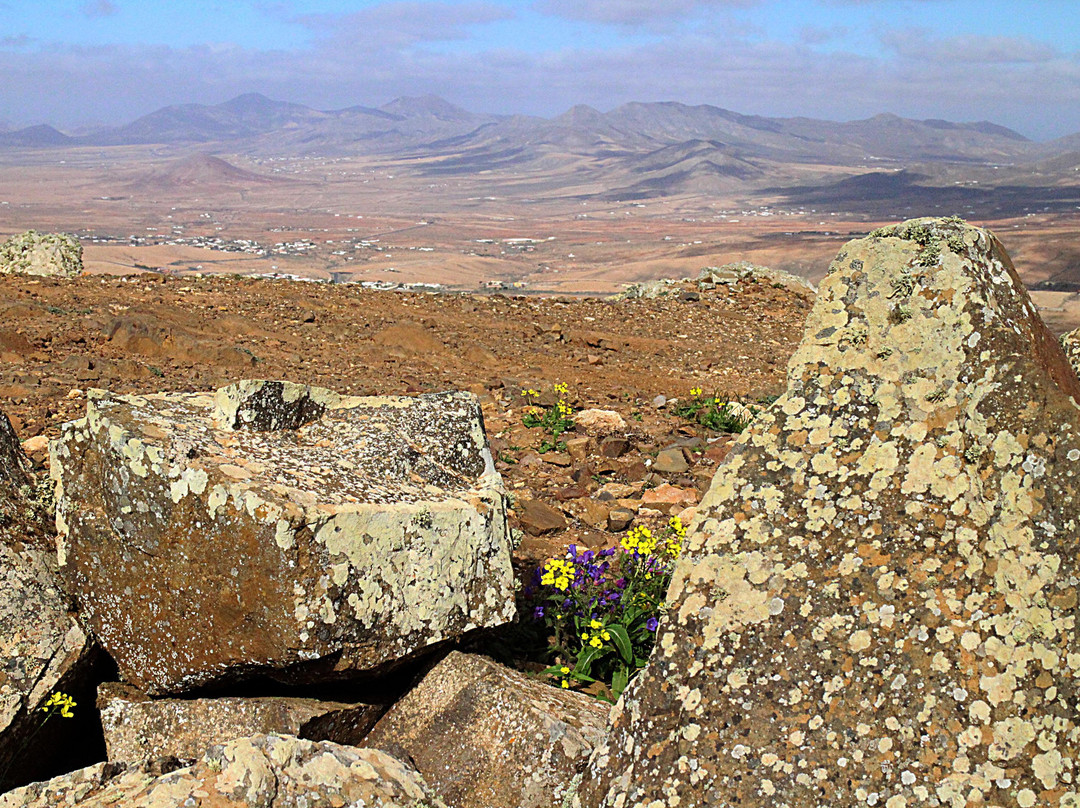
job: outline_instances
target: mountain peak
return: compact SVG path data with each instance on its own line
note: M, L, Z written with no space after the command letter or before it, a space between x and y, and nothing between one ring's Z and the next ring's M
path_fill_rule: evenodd
M400 97L381 107L382 111L408 117L429 116L448 121L466 120L472 118L473 114L462 108L457 106L434 94L427 94L419 96L408 96Z

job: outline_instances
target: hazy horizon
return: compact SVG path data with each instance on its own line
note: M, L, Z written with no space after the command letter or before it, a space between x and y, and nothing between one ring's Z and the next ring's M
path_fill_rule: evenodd
M847 121L889 112L906 118L993 122L1040 141L1080 132L1080 11L1069 0L1049 0L1021 10L1002 0L435 0L292 0L269 2L74 0L42 6L25 0L0 0L0 68L7 78L0 96L0 119L12 128L47 123L62 129L123 124L170 104L218 104L249 91L323 110L382 105L397 97L434 94L473 112L553 117L580 103L607 111L627 102L674 101L691 105L708 104L745 114Z

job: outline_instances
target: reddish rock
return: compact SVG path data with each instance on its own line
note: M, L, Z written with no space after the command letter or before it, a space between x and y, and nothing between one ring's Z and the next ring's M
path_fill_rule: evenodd
M518 506L518 520L523 530L534 536L539 536L565 529L567 525L565 517L561 512L538 500L522 500Z
M656 459L652 465L652 470L659 473L674 474L680 474L686 472L689 468L683 449L676 447L670 447L659 452Z
M590 751L604 736L609 708L589 696L557 688L497 664L487 658L453 652L383 717L363 742L366 747L382 749L413 764L428 783L452 808L548 808L562 804L574 779L584 770Z

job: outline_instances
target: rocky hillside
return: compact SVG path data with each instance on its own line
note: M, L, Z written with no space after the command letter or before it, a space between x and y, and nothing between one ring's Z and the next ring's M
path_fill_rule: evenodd
M817 293L768 270L731 266L608 301L372 294L349 288L254 281L12 277L2 361L17 368L4 389L16 424L0 431L0 460L15 484L4 488L0 562L9 579L0 610L4 671L0 763L5 787L58 773L0 796L0 808L190 805L635 808L680 805L1065 808L1079 804L1075 705L1080 378L1069 357L1040 320L1001 243L990 233L953 218L912 220L846 244ZM33 741L46 723L76 716L84 720L70 760ZM55 554L34 477L47 467L55 484ZM302 381L255 381L265 367ZM549 648L531 656L529 636Z

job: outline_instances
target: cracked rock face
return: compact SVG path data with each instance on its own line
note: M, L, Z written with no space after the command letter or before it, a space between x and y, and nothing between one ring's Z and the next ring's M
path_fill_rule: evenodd
M451 393L417 397L348 398L329 391L281 382L245 382L212 394L125 396L91 393L86 418L70 423L51 447L61 570L80 607L80 614L118 664L126 681L155 696L261 672L292 682L327 679L372 670L470 630L505 623L515 615L504 490L491 461L478 403L471 394Z
M38 710L54 690L77 690L92 661L92 644L69 612L67 600L60 589L53 557L38 546L42 525L33 523L37 517L23 493L31 481L26 471L29 466L6 415L0 411L0 787L24 780L40 761L21 759L26 753L40 751L27 747L41 720Z
M82 272L82 247L76 236L65 234L38 233L33 230L13 236L0 244L0 274L9 273L45 276L74 277Z
M346 805L367 808L444 808L414 769L378 750L347 747L328 742L311 742L288 736L258 735L211 747L194 765L156 776L145 767L115 770L111 764L98 764L46 782L32 784L0 796L0 808L113 808L117 806L138 806L142 808L200 808L339 808Z
M454 808L549 808L561 805L576 778L580 778L591 752L604 736L609 708L587 695L557 689L482 657L453 652L387 713L364 740L364 746L380 748L413 763L428 782Z
M1037 315L999 242L989 233L954 220L916 220L845 245L823 283L802 343L790 364L788 390L740 439L703 500L668 594L668 614L648 667L622 697L608 744L593 755L580 800L586 806L883 806L887 808L1080 806L1080 722L1076 710L1080 655L1076 626L1080 517L1080 382Z

